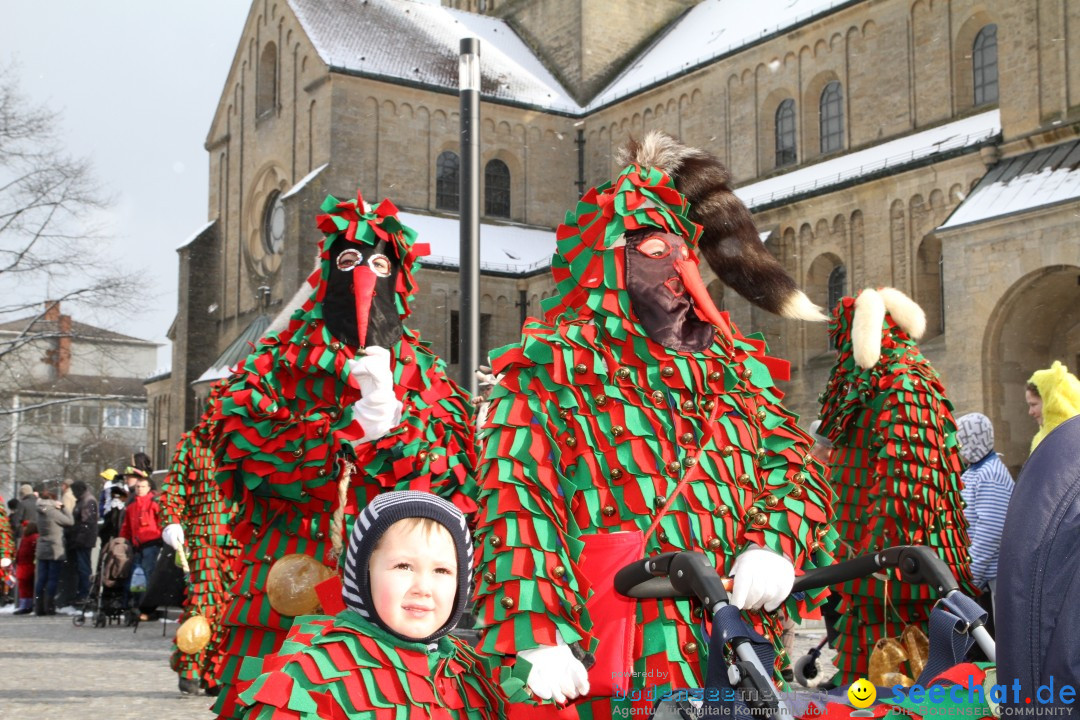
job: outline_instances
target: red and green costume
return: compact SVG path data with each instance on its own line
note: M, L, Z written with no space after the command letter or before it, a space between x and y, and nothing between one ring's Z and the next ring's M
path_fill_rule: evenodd
M677 351L653 341L634 315L625 285L624 232L651 226L682 237L693 251L701 229L687 218L687 204L664 172L632 165L614 182L588 192L560 229L552 266L559 294L546 303L546 320L527 321L521 342L493 353L493 368L504 376L495 387L483 430L477 544L481 547L476 605L484 652L507 655L556 642L556 630L567 643L601 654L593 634L606 619L589 612L592 579L582 572L582 545L616 532L643 533L645 555L688 549L706 554L726 576L737 554L751 542L785 555L803 569L831 563L830 493L819 464L809 458L809 440L782 405L774 380L787 365L767 356L761 339L742 335L723 315L705 350ZM632 674L622 689L701 687L707 642L699 603L686 599L639 600L636 610ZM558 717L610 718L616 703L609 697L580 699ZM748 613L747 618L779 649L780 625L776 614ZM785 606L794 617L821 599L815 596ZM776 667L787 664L781 652Z
M207 403L207 411L196 426L181 437L164 483L160 500L162 525L179 524L184 529L186 551L190 570L188 588L181 623L194 615L203 615L211 626L211 639L204 649L194 654L185 653L174 647L170 665L181 678L198 681L209 687L216 686L214 668L221 636L221 616L234 580L234 564L241 547L231 533L231 522L236 512L235 503L223 495L214 478L213 440L216 427L210 418L223 385L215 384Z
M14 563L15 555L15 547L14 538L6 505L0 497L0 558L7 558Z
M491 659L479 655L464 642L451 636L440 637L432 647L424 643L402 641L352 610L345 610L334 617L308 616L293 626L279 651L261 662L256 657L245 663L245 675L250 662L260 674L251 681L244 681L240 699L247 719L334 720L397 720L403 718L422 718L434 720L492 720L507 717L503 692L492 679L497 670Z
M967 526L961 506L961 473L952 408L939 377L909 334L886 313L881 332L880 360L864 370L856 363L851 336L856 298L847 297L838 304L829 330L839 356L824 396L821 431L834 443L828 463L837 502L838 559L845 559L891 546L913 544L931 546L946 562L966 593L974 594L969 567ZM871 576L845 584L839 590L840 598L836 663L845 684L867 676L869 655L879 638L900 636L906 625L921 625L924 633L936 594L928 586L907 584L891 574L887 581Z
M224 717L234 717L239 664L245 656L265 657L279 648L294 618L276 613L263 590L273 561L287 554L304 553L331 567L337 567L330 522L338 506L339 482L348 465L355 467L347 490L340 548L357 512L377 493L405 489L433 492L451 501L467 513L473 511L475 454L471 405L465 392L447 377L444 364L406 327L389 348L395 393L403 406L400 423L384 436L367 442L351 406L362 396L348 368L359 349L333 336L327 326L324 303L331 271L331 254L345 243L359 248L379 242L391 247L401 267L396 282L396 311L404 320L416 289L413 274L421 247L415 244L416 233L399 222L395 207L387 200L373 210L358 199L341 202L329 196L317 221L326 238L320 247L320 266L309 280L314 293L280 334L268 336L237 370L222 393L214 418L220 429L214 449L218 483L239 508L232 533L243 548L224 618L225 631L216 678L225 687L214 709Z

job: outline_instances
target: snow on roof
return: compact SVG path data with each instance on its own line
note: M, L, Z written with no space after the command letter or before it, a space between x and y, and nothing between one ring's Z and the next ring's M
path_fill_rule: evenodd
M482 270L520 274L548 267L556 247L554 231L521 226L480 223L480 264ZM401 211L398 215L404 224L417 231L419 243L430 243L431 255L421 258L422 265L458 268L460 261L460 237L459 222L457 218L433 216Z
M241 332L206 370L192 384L216 381L229 376L234 368L244 361L252 351L253 346L261 339L265 331L271 322L271 318L261 313Z
M582 110L508 24L502 20L413 0L289 0L290 5L324 62L334 68L349 72L458 90L459 40L474 36L481 39L481 96L487 99L505 101L577 114Z
M762 37L777 33L843 5L849 4L852 0L734 0L705 0L691 9L590 103L587 109L592 110L631 94L635 91L680 74L752 43Z
M197 239L211 227L216 222L216 218L207 222L192 234L179 245L177 246L176 250L180 250L186 247Z
M973 190L939 229L948 229L1080 198L1080 141L1073 141L1024 154L1001 162L988 171Z
M1000 115L998 110L992 110L871 147L738 188L735 194L752 209L785 198L829 187L882 170L901 166L948 151L972 146L1001 133Z
M301 191L305 186L325 169L330 163L324 163L324 164L314 169L304 177L280 197L284 200Z

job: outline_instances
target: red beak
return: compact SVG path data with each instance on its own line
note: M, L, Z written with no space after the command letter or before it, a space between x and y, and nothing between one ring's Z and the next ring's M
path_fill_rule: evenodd
M701 320L708 322L722 329L727 330L728 326L726 321L711 299L697 269L697 264L689 259L676 260L675 267L683 282L685 288L690 295L694 302L694 309Z
M366 264L357 266L353 271L354 275L354 292L358 340L362 349L365 345L369 321L370 309L377 276Z

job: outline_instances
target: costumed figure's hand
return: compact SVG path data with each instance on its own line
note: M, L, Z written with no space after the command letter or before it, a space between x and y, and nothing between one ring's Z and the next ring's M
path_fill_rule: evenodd
M350 373L356 380L362 394L362 398L353 404L353 415L364 431L363 441L371 441L379 439L401 422L402 404L395 396L393 377L390 367L390 354L387 349L375 346L370 346L365 349L365 354L351 361Z
M556 631L557 646L546 645L531 649L519 651L518 656L528 661L532 666L526 683L529 690L540 699L546 700L553 699L558 703L563 703L589 693L588 673L582 663L574 657L569 647L563 640L560 634Z
M795 573L793 563L782 555L752 543L736 559L732 568L733 584L730 600L732 604L744 610L756 610L762 608L770 613L777 608L790 593L794 582Z
M185 535L181 526L174 523L164 527L162 531L162 541L167 545L171 547L175 550L179 550L185 543Z
M11 559L7 557L3 557L5 558L0 559L0 568L8 568L11 564Z

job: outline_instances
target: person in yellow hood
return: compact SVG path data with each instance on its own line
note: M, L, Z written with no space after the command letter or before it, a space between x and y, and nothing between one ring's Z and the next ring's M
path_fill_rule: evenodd
M1028 380L1025 394L1029 413L1039 424L1039 430L1032 440L1030 449L1032 453L1038 445L1053 429L1066 420L1080 414L1080 380L1068 371L1065 365L1058 361L1054 361L1050 368L1037 371Z

